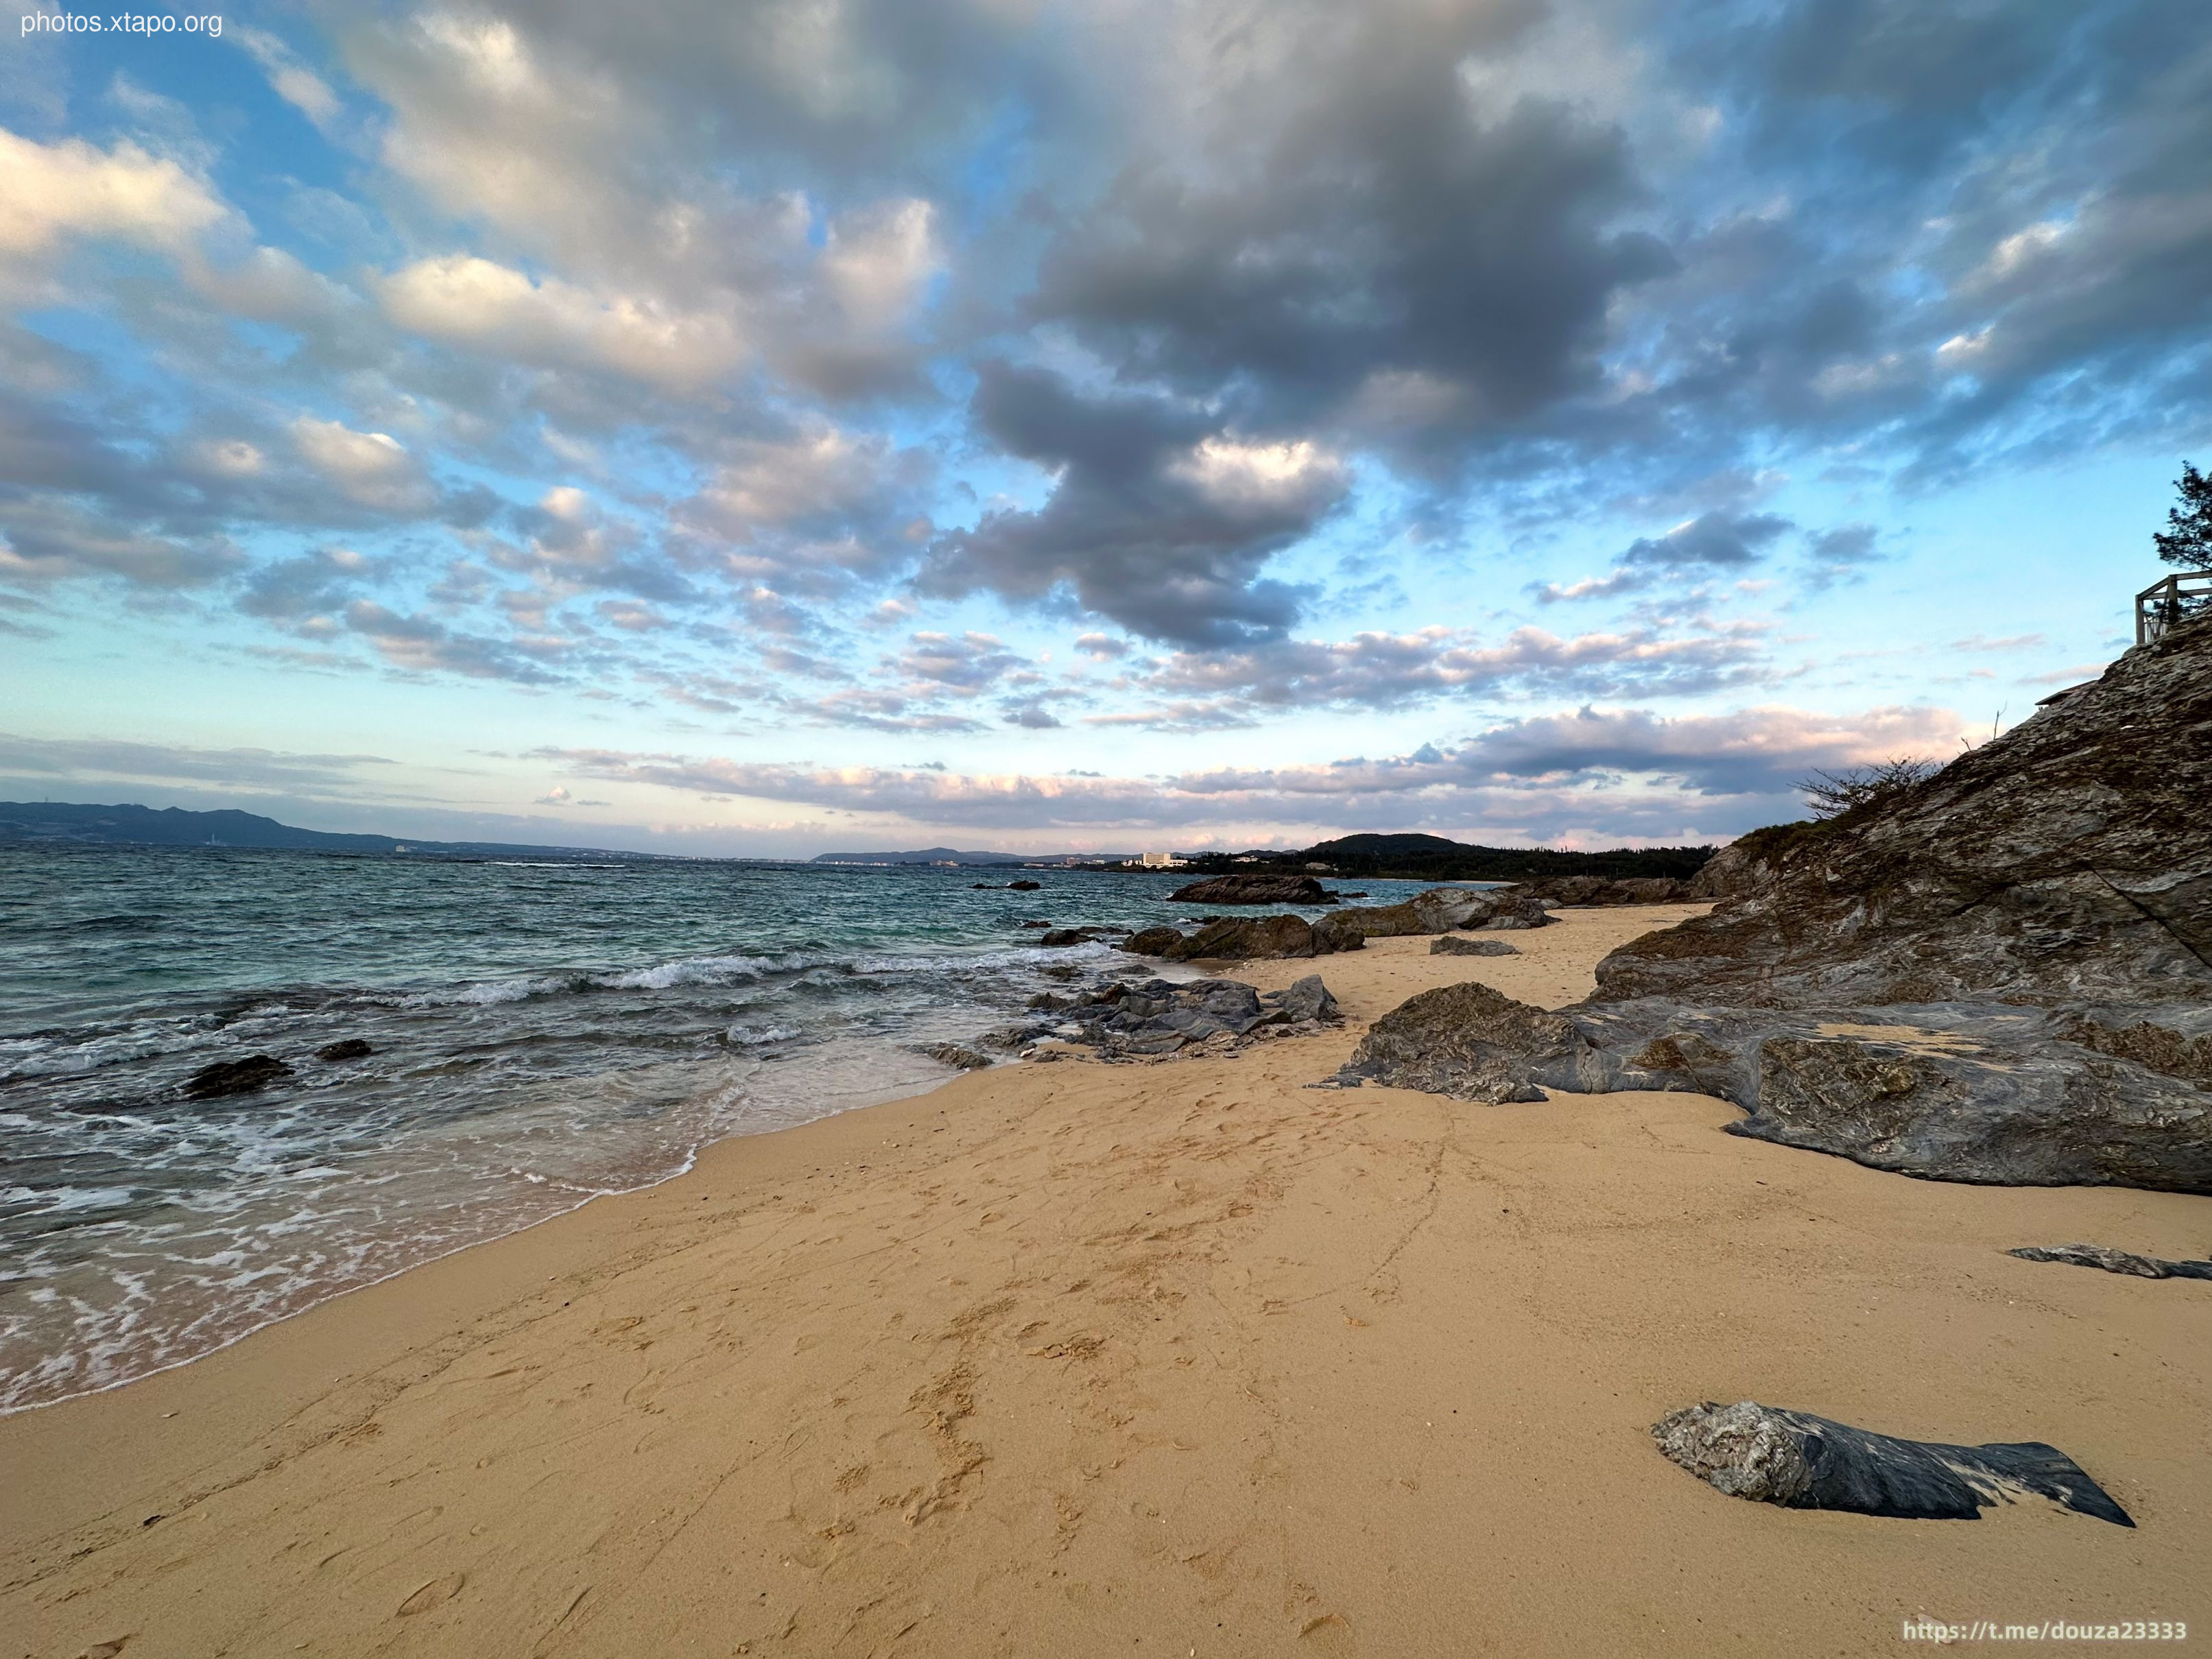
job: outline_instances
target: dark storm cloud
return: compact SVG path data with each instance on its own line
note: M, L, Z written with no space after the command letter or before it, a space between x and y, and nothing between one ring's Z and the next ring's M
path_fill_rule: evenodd
M1594 380L1606 309L1617 292L1669 270L1673 261L1656 239L1617 223L1641 194L1626 135L1556 100L1523 95L1498 110L1477 108L1462 73L1467 59L1510 46L1537 14L1534 6L1297 7L1223 22L1211 117L1192 145L1152 151L1138 134L1139 152L1096 207L1069 222L1046 254L1032 314L1071 327L1120 374L1226 398L1260 428L1353 421L1378 441L1448 460L1450 445L1505 427ZM1266 74L1249 72L1239 45L1267 61Z
M1300 596L1291 586L1261 574L1270 556L1304 538L1342 501L1348 481L1334 460L1304 449L1258 450L1226 437L1209 415L1164 395L1087 395L1045 372L986 363L970 410L979 428L1003 450L1051 470L1055 480L1042 507L989 511L974 528L945 534L931 547L921 578L922 591L947 596L988 589L1012 600L1044 601L1068 593L1085 609L1147 638L1206 648L1279 637L1297 617Z

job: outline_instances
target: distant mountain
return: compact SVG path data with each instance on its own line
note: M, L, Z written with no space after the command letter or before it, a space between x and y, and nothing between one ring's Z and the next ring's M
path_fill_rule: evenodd
M1346 878L1404 878L1431 882L1462 880L1517 881L1570 875L1594 875L1613 879L1657 876L1686 878L1695 873L1717 849L1705 846L1578 852L1543 848L1502 848L1459 842L1431 835L1362 833L1330 840L1296 852L1256 851L1240 855L1202 854L1190 860L1190 869L1201 874L1273 865L1291 870L1325 866L1328 873Z
M404 840L386 836L316 831L286 825L270 818L236 810L197 811L174 808L155 810L142 805L0 802L0 842L146 847L215 846L236 848L306 850L368 855L416 854L436 857L521 855L550 859L651 858L655 855L564 847Z
M962 851L945 847L916 850L854 853L827 853L817 855L811 862L817 864L875 865L936 864L951 863L985 866L1029 862L1033 855L984 851Z

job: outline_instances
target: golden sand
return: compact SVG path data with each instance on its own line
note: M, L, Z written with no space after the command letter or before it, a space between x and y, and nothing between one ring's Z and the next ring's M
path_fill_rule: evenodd
M932 1095L713 1148L693 1173L348 1295L177 1372L0 1421L0 1654L435 1656L1895 1654L1905 1620L2186 1620L2212 1642L2212 1284L2145 1281L2004 1256L2007 1246L2085 1240L2170 1256L2212 1245L2212 1201L2125 1191L1978 1188L1919 1182L1722 1133L1732 1109L1698 1096L1622 1095L1486 1109L1396 1090L1307 1091L1345 1059L1364 1022L1425 987L1473 978L1548 1005L1580 996L1607 949L1687 910L1571 912L1507 958L1429 957L1427 939L1388 940L1316 964L1354 1019L1345 1030L1197 1061L1018 1066L956 1079ZM1923 1439L2051 1441L2077 1458L2137 1519L2132 1532L2039 1504L1947 1523L1787 1511L1725 1498L1662 1459L1645 1431L1673 1406L1750 1397ZM1314 969L1300 962L1232 970L1266 988Z

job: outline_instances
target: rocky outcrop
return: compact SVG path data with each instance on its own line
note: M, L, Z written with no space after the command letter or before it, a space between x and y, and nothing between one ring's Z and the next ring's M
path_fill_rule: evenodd
M1550 919L1547 908L1534 896L1517 889L1478 889L1443 887L1430 890L1395 905L1367 908L1354 907L1332 911L1315 925L1343 937L1372 938L1442 933L1457 930L1480 928L1504 929L1528 928L1547 925Z
M2011 1249L2007 1254L2027 1261L2081 1266L2121 1274L2154 1279L2174 1278L2212 1280L2212 1261L2171 1260L2147 1256L2093 1244L2076 1243L2047 1247L2026 1247Z
M1117 927L1097 926L1087 926L1073 928L1054 928L1043 933L1037 943L1043 948L1066 948L1108 939L1117 939L1124 937L1126 930Z
M337 1041L316 1049L316 1058L325 1062L335 1063L346 1062L371 1056L374 1052L372 1045L365 1040L356 1038Z
M271 1083L293 1075L293 1067L268 1054L254 1054L234 1060L215 1062L195 1072L182 1087L186 1097L197 1100L223 1098L260 1090Z
M1285 905L1312 907L1334 902L1337 896L1325 890L1320 882L1309 876L1274 874L1231 874L1204 879L1185 884L1170 895L1170 901L1209 905Z
M1218 918L1206 922L1188 935L1168 927L1148 928L1123 940L1122 948L1133 953L1177 961L1274 959L1307 957L1363 947L1358 935L1346 935L1289 914L1265 918Z
M2039 1497L2077 1513L2128 1528L2134 1524L2125 1510L2069 1457L2044 1442L2008 1443L1970 1446L1911 1441L1881 1435L1808 1413L1773 1408L1747 1401L1724 1406L1710 1401L1670 1413L1650 1430L1663 1455L1729 1496L1787 1507L1914 1519L1978 1519L1983 1509Z
M1556 1014L1475 1000L1447 1005L1417 997L1375 1026L1340 1077L1438 1089L1472 1100L1528 1100L1535 1090L1681 1089L1723 1097L1747 1113L1730 1131L1926 1177L1999 1184L2108 1184L2212 1194L2212 619L2128 653L2099 681L1917 785L1826 823L1778 831L1744 861L1771 871L1705 917L1635 939L1599 964L1595 995Z
M1243 982L1209 978L1181 984L1158 978L1133 985L1112 981L1071 1001L1053 1019L1024 1027L1031 1043L1048 1039L1093 1048L1108 1059L1169 1055L1193 1050L1226 1052L1253 1040L1309 1031L1340 1022L1339 1007L1319 975L1306 975L1282 991L1262 993Z
M990 1056L965 1045L942 1042L914 1045L912 1051L962 1071L987 1069L995 1063Z
M1522 954L1517 947L1501 939L1469 939L1451 935L1443 935L1434 939L1430 948L1431 955L1455 955L1480 957L1503 957Z

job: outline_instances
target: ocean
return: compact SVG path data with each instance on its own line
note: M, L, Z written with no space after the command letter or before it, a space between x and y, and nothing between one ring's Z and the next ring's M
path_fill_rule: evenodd
M1045 950L1024 921L1140 927L1190 921L1195 909L1167 900L1180 876L1009 869L861 868L721 861L430 861L213 848L139 849L0 845L0 1413L58 1401L186 1361L331 1296L613 1194L679 1174L706 1144L926 1091L952 1073L913 1045L970 1039L1066 976L1161 969L1102 945ZM258 1092L190 1100L182 1085L210 1062L268 1054L294 1070ZM1371 902L1393 902L1422 884L1360 881ZM315 1051L351 1039L370 1045L366 1059L323 1061ZM1042 883L1034 893L975 887L1018 878Z

